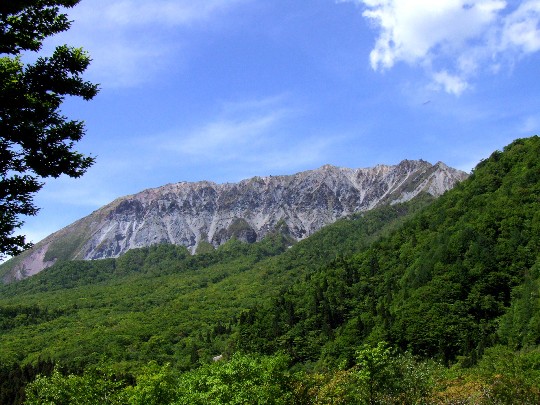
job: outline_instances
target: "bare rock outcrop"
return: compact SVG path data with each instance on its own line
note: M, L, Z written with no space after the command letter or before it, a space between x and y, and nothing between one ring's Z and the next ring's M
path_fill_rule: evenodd
M353 213L370 210L380 205L406 201L423 192L439 196L467 177L466 173L449 167L440 162L434 165L424 161L405 160L396 165L379 165L372 168L352 169L326 165L318 169L285 176L256 177L235 183L218 184L206 181L192 183L182 182L143 191L137 194L120 198L84 218L49 236L14 261L4 273L4 281L23 278L35 274L59 260L80 259L86 260L116 257L131 249L161 243L184 245L193 252L202 240L217 247L233 237L249 243L259 240L285 222L289 235L298 240L305 238L324 226Z

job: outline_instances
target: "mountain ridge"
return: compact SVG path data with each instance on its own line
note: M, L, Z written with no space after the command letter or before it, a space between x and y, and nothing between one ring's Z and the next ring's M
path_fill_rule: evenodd
M407 201L423 191L437 197L467 177L466 173L451 168L440 162L433 165L423 160L404 160L396 165L380 165L370 168L349 169L328 165L290 175L254 177L235 183L216 183L209 181L172 183L119 198L79 220L47 237L32 249L4 265L3 280L7 282L31 276L59 261L75 259L89 260L116 257L131 249L162 243L186 246L193 254L201 244L217 247L233 237L249 243L261 240L264 236L278 228L296 240L303 239L324 226L342 217L374 208L380 205Z

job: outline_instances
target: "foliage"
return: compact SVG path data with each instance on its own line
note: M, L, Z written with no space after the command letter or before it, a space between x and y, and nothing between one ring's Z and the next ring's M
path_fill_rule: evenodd
M291 359L280 354L269 356L234 354L232 358L205 364L193 371L176 372L167 364L160 366L153 361L141 369L135 379L118 376L105 366L95 366L78 375L70 373L63 374L57 370L49 377L41 376L26 387L27 403L83 404L87 403L132 404L310 404L454 404L459 403L487 405L516 403L536 405L540 399L538 351L515 353L503 347L489 349L477 367L465 369L458 367L447 369L429 360L422 360L407 353L400 353L383 342L376 345L361 345L357 351L357 363L350 368L311 373L303 371L293 372L289 369Z
M289 374L287 358L282 356L262 357L235 355L229 360L203 366L195 370L178 375L173 373L168 365L160 367L154 362L149 363L137 376L135 384L129 386L127 380L118 379L111 371L103 367L93 368L80 375L70 374L64 375L56 369L50 377L40 376L26 387L26 404L95 404L99 403L112 404L139 404L143 405L166 404L289 404L293 394L290 388L291 378Z
M422 199L347 218L292 246L283 232L276 232L260 243L246 244L234 239L217 249L191 256L186 249L163 244L131 251L120 258L102 261L61 263L27 280L0 288L0 362L7 364L36 364L40 358L49 358L76 371L70 381L83 387L92 374L79 372L101 362L116 373L131 373L136 380L111 378L112 373L96 374L109 382L95 383L96 388L109 386L109 397L129 403L148 403L158 397L162 403L258 403L338 404L342 403L427 404L464 403L488 404L540 402L539 320L540 206L540 138L518 140L480 164L469 179L431 204ZM69 375L57 375L54 385L70 393ZM210 359L218 354L229 360L213 363Z
M60 371L56 369L50 377L39 376L32 382L27 387L25 391L26 395L25 404L32 405L42 405L46 404L55 405L76 405L99 404L122 404L124 402L120 395L124 382L115 378L109 371L95 370L90 370L80 376L70 374L66 376L62 375Z
M54 362L47 360L40 360L35 364L27 364L23 366L17 364L5 365L0 365L0 404L23 404L25 397L25 389L28 383L34 380L39 375L47 376L51 375L54 369Z
M50 358L64 365L80 368L103 359L125 371L136 370L152 360L162 363L169 362L174 369L186 370L220 353L233 353L236 349L230 338L236 333L237 319L240 313L279 294L280 290L297 282L307 272L315 271L321 264L332 261L334 255L330 240L337 234L340 238L339 251L351 250L392 224L414 209L412 204L382 208L366 215L344 220L293 246L287 236L278 231L256 244L246 244L233 239L215 250L191 256L185 247L158 245L130 251L118 259L61 262L28 279L0 287L0 325L5 325L0 332L0 363L33 362L40 358Z
M489 398L496 403L518 403L533 404L540 403L540 352L538 349L516 353L504 346L497 346L487 349L475 372L478 379L484 381L488 387L487 392Z
M104 358L111 364L116 364L119 370L137 369L151 360L171 363L175 368L186 369L227 349L226 338L235 322L234 317L237 312L272 294L276 290L265 285L264 264L287 249L288 241L279 235L272 235L264 241L250 245L233 240L213 252L192 256L185 248L169 245L159 245L132 251L118 259L60 263L29 279L0 288L1 297L0 302L0 364L36 362L39 358L50 358L62 364L80 368ZM276 284L289 282L288 275L282 278L275 273Z
M23 64L21 54L26 51L39 51L45 38L69 29L70 23L65 15L60 12L60 7L73 7L78 0L41 0L37 1L5 1L0 4L0 209L0 253L15 255L28 246L23 236L12 236L15 230L21 226L20 215L35 215L38 210L33 203L33 196L43 185L41 179L65 174L71 177L80 177L95 160L91 157L87 157L73 150L74 144L84 136L84 126L82 122L67 119L59 109L66 96L74 96L89 100L97 94L97 86L82 79L82 74L90 64L90 58L82 49L65 46L58 46L50 57L39 56L33 64Z
M126 388L123 396L125 403L145 405L158 405L171 403L175 400L178 383L178 377L171 371L169 363L160 367L157 363L152 361L146 365L136 378L136 385L130 386Z
M183 374L180 379L175 404L270 404L290 404L292 397L290 388L291 378L288 371L288 359L282 356L262 357L245 356L236 354L228 361L222 361L204 366L191 372Z
M537 345L540 340L538 310L538 267L540 247L539 217L540 207L540 137L518 140L480 164L471 177L424 209L390 234L352 255L337 258L315 272L306 274L305 279L283 291L270 303L259 305L244 313L240 318L238 346L249 351L271 353L282 349L298 362L315 361L321 366L351 365L354 357L353 346L359 342L372 343L385 340L405 351L428 358L436 358L449 365L462 355L473 365L486 349L500 340L511 342L517 347L527 344Z
M499 340L514 349L534 347L540 344L540 264L538 261L525 275L525 279L523 283L513 289L511 305L501 319L498 331Z
M33 324L37 324L50 321L62 315L62 312L44 308L34 304L34 305L27 306L21 305L1 307L0 310L0 331L3 332L13 329Z
M353 367L343 370L334 370L305 375L300 386L305 394L299 403L328 404L407 404L430 403L430 399L436 394L437 383L444 375L442 367L434 362L420 360L408 353L399 353L382 341L375 345L362 345L357 351L357 362Z

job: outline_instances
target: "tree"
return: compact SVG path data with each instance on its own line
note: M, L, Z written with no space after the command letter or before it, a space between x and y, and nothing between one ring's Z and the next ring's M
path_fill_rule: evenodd
M33 195L43 187L43 178L58 177L63 174L73 177L79 177L94 163L94 158L80 153L73 149L76 142L82 138L85 132L83 121L70 120L61 114L60 107L66 96L74 96L89 100L97 94L98 86L83 80L81 76L90 64L90 58L82 49L59 45L50 57L38 56L35 62L30 64L23 63L21 57L23 52L39 52L45 38L69 29L71 23L61 9L74 7L81 0L11 0L0 2L0 243L0 256L7 254L14 255L31 246L22 235L13 235L23 223L19 216L36 215L38 209L33 202Z
M28 384L25 389L25 404L30 405L39 404L72 405L95 404L112 404L116 405L128 403L123 396L123 389L127 382L117 378L111 370L105 366L99 366L95 368L86 370L83 375L78 375L72 374L64 375L56 368L50 377L38 375L36 379ZM160 376L157 374L155 380Z

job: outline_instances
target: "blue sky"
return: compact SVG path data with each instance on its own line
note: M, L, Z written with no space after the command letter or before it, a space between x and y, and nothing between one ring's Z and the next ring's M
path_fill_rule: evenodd
M34 201L42 210L36 217L27 218L21 231L35 242L121 196L179 181L235 182L248 177L294 173L328 164L350 167L370 167L379 163L394 164L404 159L423 159L434 163L438 161L468 171L483 158L517 138L540 133L540 0L341 0L84 0L68 13L74 21L70 30L46 41L43 51L47 55L58 43L84 47L94 60L85 77L102 87L94 101L66 100L62 110L68 117L86 121L87 134L76 149L96 157L96 163L81 179L50 179Z

